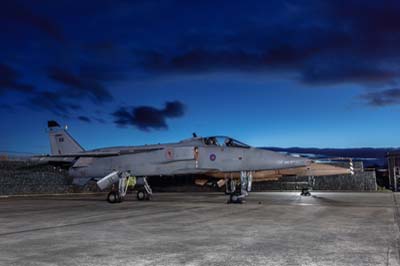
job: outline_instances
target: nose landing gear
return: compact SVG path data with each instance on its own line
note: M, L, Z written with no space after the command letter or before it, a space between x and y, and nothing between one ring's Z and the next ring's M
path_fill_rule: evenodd
M311 196L311 192L309 191L313 188L315 181L315 180L314 176L309 176L308 178L308 182L307 187L302 188L300 195L301 196Z
M228 204L232 203L237 204L241 204L245 201L244 200L248 195L251 190L252 180L252 172L248 171L241 171L240 183L237 184L235 180L231 177L227 178L226 187L226 194L229 195L229 199L227 202Z
M308 187L307 188L303 188L300 194L302 196L311 196L311 194Z

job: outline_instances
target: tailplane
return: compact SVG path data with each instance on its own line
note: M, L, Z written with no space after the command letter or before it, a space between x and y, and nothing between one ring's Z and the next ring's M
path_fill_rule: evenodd
M61 128L59 124L55 121L53 120L48 122L49 135L51 150L51 155L61 155L66 154L83 152L84 150L79 144L66 130L66 129Z

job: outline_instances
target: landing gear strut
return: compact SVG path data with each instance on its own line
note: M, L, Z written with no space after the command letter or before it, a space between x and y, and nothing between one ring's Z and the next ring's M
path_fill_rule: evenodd
M144 178L138 178L137 181L137 186L140 186L140 188L137 193L137 199L140 201L146 200L150 200L152 196L152 190L149 185L146 177L142 177Z
M230 204L230 203L241 204L243 203L245 197L247 197L249 192L251 191L252 179L252 172L245 171L241 171L240 183L239 181L238 185L235 180L231 177L227 178L226 185L226 194L229 195L229 199L227 203Z

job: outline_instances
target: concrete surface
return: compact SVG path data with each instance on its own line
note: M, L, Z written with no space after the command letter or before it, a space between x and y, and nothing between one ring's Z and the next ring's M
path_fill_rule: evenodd
M293 192L271 192L267 193L253 193L243 205L225 204L226 196L214 193L172 193L156 194L152 202L139 202L131 198L120 204L109 204L104 201L104 195L93 196L21 197L0 199L0 265L399 265L399 212L400 194L384 193L313 193L313 197L304 198Z

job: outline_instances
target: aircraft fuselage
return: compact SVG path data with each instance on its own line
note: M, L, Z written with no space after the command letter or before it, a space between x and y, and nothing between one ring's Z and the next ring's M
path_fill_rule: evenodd
M250 147L235 147L212 145L205 144L202 139L194 139L171 144L108 148L89 151L87 152L119 152L119 156L99 157L80 157L69 170L70 175L77 178L87 177L94 178L100 178L115 170L129 171L132 175L141 176L178 175L217 172L228 172L249 171L277 169L281 169L304 166L310 163L308 159L284 155L267 150Z

